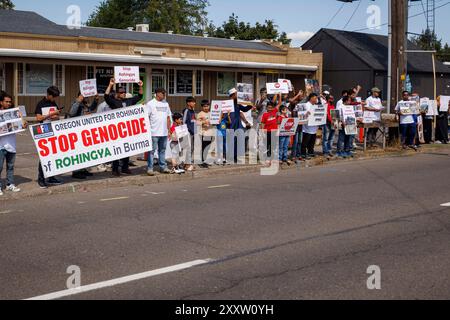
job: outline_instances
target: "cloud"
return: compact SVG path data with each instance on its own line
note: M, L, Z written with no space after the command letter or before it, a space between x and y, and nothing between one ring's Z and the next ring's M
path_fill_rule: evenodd
M302 44L311 38L314 34L313 32L307 31L300 31L296 32L291 32L287 34L287 37L297 44Z

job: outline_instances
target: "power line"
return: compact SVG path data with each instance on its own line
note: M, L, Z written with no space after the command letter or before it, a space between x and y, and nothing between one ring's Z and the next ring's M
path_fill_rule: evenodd
M349 24L353 18L360 6L363 1L364 0L360 0L358 3L358 4L356 8L351 16L347 22L343 29L345 30L346 28Z
M355 30L353 30L353 32L357 32L367 30L384 26L388 25L388 23L384 23L377 26L368 28L369 27ZM436 10L440 8L444 7L450 4L450 1L448 1L448 2L442 5L438 6L435 8ZM409 19L414 18L418 16L420 16L424 13L420 13L408 17Z
M338 10L330 20L326 26L324 27L327 28L329 26L336 17L342 10L344 7L346 3L344 1L341 6Z

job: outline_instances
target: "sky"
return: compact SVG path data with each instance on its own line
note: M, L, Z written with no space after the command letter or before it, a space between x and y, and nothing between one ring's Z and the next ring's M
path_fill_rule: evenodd
M388 0L363 0L344 4L336 0L277 0L278 7L273 7L274 0L210 0L210 5L208 9L209 18L216 25L220 25L234 12L240 19L253 24L258 21L263 22L267 19L274 20L280 31L284 31L294 40L293 45L299 46L321 28L325 27L342 30L367 32L387 35L388 9ZM67 8L72 5L78 5L81 10L82 22L85 22L100 2L95 0L60 0L56 1L38 0L13 0L17 10L23 10L34 11L59 24L65 24L68 19ZM450 0L436 0L436 12L436 32L443 41L450 44ZM419 33L426 28L426 21L422 5L426 5L426 0L411 2L409 32ZM374 14L366 12L374 5L380 8L379 20L370 19ZM367 29L367 20L372 21L372 29ZM380 24L387 24L377 29L373 27Z

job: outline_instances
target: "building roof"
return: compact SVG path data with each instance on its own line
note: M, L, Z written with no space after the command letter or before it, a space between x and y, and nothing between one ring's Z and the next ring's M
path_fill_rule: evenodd
M263 42L235 40L209 37L191 36L164 33L142 32L105 28L87 27L71 30L63 25L59 25L41 16L34 12L11 10L0 10L0 32L33 34L38 35L76 37L89 37L103 39L146 42L153 43L196 46L205 47L213 47L237 49L248 50L256 50L272 52L282 52L282 49Z
M314 50L315 45L322 39L322 35L326 35L332 38L351 51L365 63L373 69L377 71L387 71L388 67L388 36L363 33L329 29L322 29L302 46L305 49L310 49ZM408 53L408 72L433 72L432 60L430 55L426 53ZM450 68L439 61L436 61L436 71L439 73L450 73ZM408 40L408 50L419 50L421 49Z

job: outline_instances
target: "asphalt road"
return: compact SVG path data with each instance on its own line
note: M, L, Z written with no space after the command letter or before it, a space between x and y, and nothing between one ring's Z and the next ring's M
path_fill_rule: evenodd
M328 166L283 172L276 176L249 175L214 178L142 187L118 188L87 193L57 195L0 204L0 299L26 299L65 290L68 266L75 265L81 269L81 286L99 284L94 290L69 296L55 295L67 299L450 299L450 208L441 205L449 202L450 158L448 150L442 154L425 154L409 157L353 162L334 163ZM368 266L379 265L381 272L381 290L367 289ZM160 269L198 260L203 264L179 271ZM119 282L119 278L153 270L157 271ZM106 280L114 280L109 287L105 287Z

